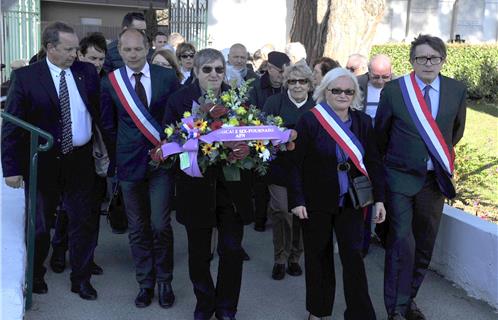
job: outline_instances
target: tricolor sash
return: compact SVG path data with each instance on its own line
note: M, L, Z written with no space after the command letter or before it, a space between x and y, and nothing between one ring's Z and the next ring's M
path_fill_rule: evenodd
M155 146L160 145L160 137L161 127L140 100L127 76L126 67L122 67L110 73L109 74L109 79L111 84L117 95L120 102L136 126L145 137Z
M335 142L344 150L357 168L362 174L368 177L368 174L365 166L363 162L363 157L365 153L364 148L354 133L345 125L334 111L324 101L314 107L311 111L321 125Z
M433 161L439 185L443 194L449 198L455 197L455 190L454 183L452 179L454 168L454 151L449 149L424 99L423 94L416 81L414 71L408 75L399 78L400 86L404 101L412 120L416 127L430 154Z

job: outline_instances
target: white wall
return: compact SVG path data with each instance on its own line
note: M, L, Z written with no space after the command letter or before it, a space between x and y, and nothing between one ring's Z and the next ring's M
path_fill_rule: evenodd
M431 267L446 278L454 282L465 290L471 296L483 300L498 309L498 225L492 223L449 206L445 205L444 212L432 258Z
M292 22L293 0L209 0L208 15L208 35L211 43L210 46L219 50L230 47L233 44L239 42L245 45L251 53L268 43L273 43L277 49L283 50L287 42Z

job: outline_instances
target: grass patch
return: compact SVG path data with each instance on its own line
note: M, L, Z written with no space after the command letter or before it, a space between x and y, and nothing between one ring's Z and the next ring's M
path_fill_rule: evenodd
M456 170L457 194L457 198L449 203L450 204L488 220L498 223L498 106L482 102L468 101L466 127L464 136L456 148L456 161L455 166Z

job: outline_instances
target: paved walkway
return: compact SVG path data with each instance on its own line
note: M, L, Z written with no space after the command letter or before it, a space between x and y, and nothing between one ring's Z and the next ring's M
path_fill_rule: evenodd
M182 320L192 319L195 302L191 284L188 277L186 235L182 226L174 221L175 241L175 267L173 285L177 299L173 308L166 310L159 307L156 298L150 307L138 310L134 305L134 298L138 291L128 243L127 235L114 235L102 217L101 233L96 253L96 262L104 267L104 275L92 277L92 283L99 293L98 301L85 301L70 291L69 273L68 269L62 274L55 274L50 271L45 275L50 291L45 295L34 295L32 309L26 313L26 320L130 320L134 319L161 320ZM304 277L287 277L281 281L272 280L270 276L272 265L272 247L271 230L261 233L255 232L249 225L246 229L244 246L251 257L250 261L244 263L244 274L237 318L241 320L289 320L306 318ZM466 296L465 292L434 273L430 272L421 289L418 304L426 313L428 319L477 320L497 320L498 315L489 305ZM369 278L370 294L379 319L386 319L382 296L383 262L384 251L375 245L366 259L367 273ZM342 279L338 275L336 300L333 319L342 319L345 306L342 290ZM336 265L336 274L340 275L339 257L335 253ZM215 275L218 259L214 258L212 270Z

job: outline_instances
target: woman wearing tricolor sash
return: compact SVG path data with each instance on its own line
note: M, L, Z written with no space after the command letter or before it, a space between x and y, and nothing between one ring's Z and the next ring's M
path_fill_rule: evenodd
M306 293L306 307L309 312L308 319L327 319L331 316L335 293L335 282L332 239L334 232L337 239L343 270L344 293L347 307L344 315L344 319L375 319L375 313L369 296L366 275L362 257L363 212L362 208L355 209L348 190L353 179L362 175L367 176L373 187L375 221L379 223L385 219L384 198L384 185L380 159L375 144L371 120L368 116L357 110L361 100L361 96L356 77L345 68L335 68L326 74L321 83L315 90L314 97L318 104L312 110L301 117L295 128L298 133L295 150L292 157L293 165L288 191L289 205L293 212L302 221L305 258Z

